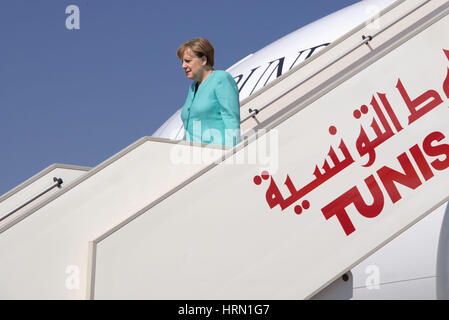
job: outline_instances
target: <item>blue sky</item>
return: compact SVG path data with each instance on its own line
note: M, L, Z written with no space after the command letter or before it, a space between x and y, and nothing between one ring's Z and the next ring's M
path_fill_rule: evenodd
M197 37L206 37L214 44L216 69L225 69L249 54L258 50L285 35L324 16L355 3L359 0L228 0L224 1L168 0L163 1L143 0L85 0L81 1L47 0L0 0L0 141L1 145L0 170L0 196L53 163L71 164L94 167L142 137L151 135L184 103L189 83L182 72L180 62L176 56L176 50L183 41ZM80 30L66 29L66 8L70 5L77 5L80 11Z

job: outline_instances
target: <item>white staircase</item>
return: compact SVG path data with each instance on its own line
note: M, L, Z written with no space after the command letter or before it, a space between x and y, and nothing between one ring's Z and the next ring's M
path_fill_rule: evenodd
M0 230L0 298L113 299L297 299L310 298L449 199L449 51L449 16L449 0L413 1L396 2L379 16L375 31L370 24L361 25L245 102L241 110L259 109L256 115L243 121L244 142L231 150L146 137L91 170L64 190L48 199L45 205L28 210L25 218Z

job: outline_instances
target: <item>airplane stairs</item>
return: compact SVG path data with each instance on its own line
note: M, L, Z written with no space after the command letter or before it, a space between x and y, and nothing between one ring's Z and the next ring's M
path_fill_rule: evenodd
M449 29L449 0L398 1L381 13L379 17L356 28L317 54L242 102L242 121L243 142L232 148L145 137L85 173L48 198L0 226L0 299L311 299L358 264L449 200L449 38L443 36Z

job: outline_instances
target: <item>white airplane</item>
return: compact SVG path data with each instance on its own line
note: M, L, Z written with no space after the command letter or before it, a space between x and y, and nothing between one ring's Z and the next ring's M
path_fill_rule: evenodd
M315 297L320 298L383 299L449 299L449 205L445 203L424 219L351 270L352 274L352 287L350 288L343 282L333 285ZM250 54L227 69L234 76L240 92L240 100L242 101L313 55L317 53L352 29L376 16L384 9L395 2L395 0L364 0L331 14L293 32L285 36L256 52ZM180 117L181 107L152 136L174 139L182 139L183 129ZM375 31L377 27L374 22L371 29Z
M354 28L368 20L376 17L380 11L392 4L396 0L364 0L320 19L283 37L254 53L251 53L227 69L234 77L238 86L240 99L242 101L297 65L319 52L328 45ZM180 108L158 129L151 136L175 139L182 139L183 135L180 113L183 108ZM377 26L373 24L373 30Z
M314 189L313 199L303 201L288 213L266 209L273 199L267 196L274 180L264 195L257 187L270 176L256 173L258 166L212 166L209 162L183 166L167 159L178 151L216 150L180 142L183 132L179 109L150 137L144 137L94 168L53 165L0 198L0 299L65 299L224 299L308 298L321 299L449 299L449 213L447 187L428 191L431 184L447 186L446 159L432 160L433 172L420 148L414 148L412 154L424 178L418 186L406 188L408 199L395 206L384 180L386 212L391 215L372 216L350 215L359 232L347 237L353 231L346 228L338 215L324 218L316 204L322 197L337 196L365 172L363 166L349 166L351 158L340 143L338 154L329 152L334 167L315 171L316 179L297 191L288 175L285 183L292 196L280 202L281 195L275 197L275 206L296 197L299 192L313 185L334 168L343 173L331 178L337 182ZM423 90L418 84L413 87L404 82L416 76L406 63L404 50L421 50L432 57L428 67L449 67L440 46L430 53L430 49L445 42L438 37L447 27L449 8L448 0L364 0L312 23L247 56L229 68L239 88L243 118L255 114L247 108L261 103L274 108L257 115L264 123L284 134L279 149L286 155L281 162L302 179L310 178L310 170L335 141L328 138L338 132L342 142L354 137L338 124L351 126L355 120L339 114L343 109L357 119L368 112L344 105L348 92L346 86L351 85L351 95L357 96L357 90L370 95L377 90L381 95L401 77L408 91ZM400 127L407 108L400 109L399 122L392 108L386 110L398 134L377 154L385 168L391 165L409 132L413 132L404 149L423 134L418 129L446 131L447 108L440 107L420 119L421 126ZM442 104L441 89L449 100L449 73L442 86L438 75L421 67L420 75L432 89L414 99L403 99L415 116L435 102ZM316 70L319 92L309 88L313 95L297 96L297 82ZM319 69L333 60L340 61L347 57L346 49L355 44L354 55L343 70ZM422 146L428 157L442 156L431 142L429 136ZM366 84L371 79L382 79L389 69L395 69L382 89L375 80L372 87ZM241 143L231 151L238 153L263 137L259 136L245 145ZM319 111L334 103L339 109L323 109L334 113L328 117ZM371 126L378 138L384 135L378 127L373 120ZM221 193L229 192L236 201L223 201ZM313 203L315 215L300 214ZM287 100L276 105L270 93ZM420 100L427 95L434 99L427 104ZM301 161L301 169L287 158ZM302 138L314 131L319 137ZM341 119L336 127L326 122ZM357 53L369 61L359 61ZM196 201L198 194L207 195ZM346 158L341 161L340 150Z

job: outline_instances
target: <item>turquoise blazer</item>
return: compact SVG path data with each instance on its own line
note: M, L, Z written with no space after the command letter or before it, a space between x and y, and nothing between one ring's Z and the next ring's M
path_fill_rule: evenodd
M184 140L204 143L209 144L209 143L228 146L235 146L240 140L240 115L239 92L235 80L228 72L220 70L215 70L200 84L195 95L195 88L197 81L190 86L187 98L181 113L181 118L183 122L185 131Z

